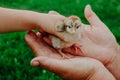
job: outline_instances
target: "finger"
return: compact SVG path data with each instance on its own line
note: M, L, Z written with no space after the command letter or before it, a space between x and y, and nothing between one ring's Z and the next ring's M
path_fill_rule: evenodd
M25 37L25 39L27 43L33 51L35 54L35 55L39 55L39 48L41 48L41 46L39 46L40 42L38 42L38 40L37 35L33 32L29 32Z
M52 46L52 42L51 41L48 37L44 37L43 39L48 45Z
M36 33L32 30L28 31L28 34L34 38L37 39L37 37Z
M73 45L73 46L65 48L64 48L61 50L65 53L68 53L75 56L83 56L83 53L79 46Z
M49 11L48 14L60 15L58 12L54 11Z
M59 59L52 58L48 57L40 56L38 57L37 57L33 59L32 60L30 64L32 65L30 66L40 66L46 68L46 69L56 73L62 72L60 71L64 69L64 64L63 60Z
M37 37L40 39L44 40L44 43L45 41L48 45L52 46L52 43L50 37L49 39L49 34L48 34L37 32Z
M91 5L87 5L85 8L85 9L84 13L86 18L92 27L93 26L100 26L104 24L102 22L92 10L90 6Z
M25 38L25 39L27 43L30 47L36 56L47 56L57 58L59 59L62 58L57 52L57 51L50 47L46 44L45 44L43 40L36 38L35 38L29 34L35 35L37 34L31 33L30 33L26 35Z

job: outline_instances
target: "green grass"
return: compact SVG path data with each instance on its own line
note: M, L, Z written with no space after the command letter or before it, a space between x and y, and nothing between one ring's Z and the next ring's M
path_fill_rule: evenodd
M98 1L92 0L0 0L0 6L3 7L19 9L31 10L39 12L44 12L46 13L50 10L55 10L62 14L66 16L72 15L72 14L80 16L83 22L86 23L88 23L87 22L84 16L84 7L88 4L90 4L96 13L101 19L109 28L115 36L118 42L120 43L120 4L120 0L96 0ZM24 37L24 35L27 33L25 32L13 32L15 33L0 34L0 80L61 80L61 78L54 74L42 68L36 67L31 67L29 64L30 61L34 56L32 52L25 42Z

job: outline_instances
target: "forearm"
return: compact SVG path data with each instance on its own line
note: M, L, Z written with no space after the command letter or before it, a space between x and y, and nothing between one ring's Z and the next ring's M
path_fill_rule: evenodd
M60 15L54 15L41 13L33 12L34 11L19 10L12 9L0 8L0 33L2 33L14 31L21 31L33 29L38 29L36 30L42 31L40 30L53 34L55 31L55 27L54 27L57 21L63 20L65 17Z
M32 29L34 28L34 24L32 20L32 17L35 13L31 11L19 10L12 9L0 8L0 33L10 32L15 31L22 31Z

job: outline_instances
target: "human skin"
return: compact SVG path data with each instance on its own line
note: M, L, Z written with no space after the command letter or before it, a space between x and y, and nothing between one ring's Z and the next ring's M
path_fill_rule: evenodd
M9 32L22 31L28 30L35 29L39 30L41 32L45 30L45 31L50 33L52 34L54 30L53 29L55 28L50 28L55 25L56 21L62 20L66 17L64 17L61 15L54 15L42 13L35 12L33 11L21 10L9 9L0 7L0 33L5 33Z
M54 26L56 22L56 21L63 20L66 18L60 15L55 15L39 13L31 11L21 10L8 9L4 8L0 8L0 33L3 33L17 31L21 31L34 29L38 29L40 32L45 31L49 33L54 34L61 38L62 40L62 36L60 36L60 34L54 31ZM116 49L116 47L117 43L116 45L116 41L113 37L115 44L113 49L113 46L108 50L109 47L104 51L110 51L105 53L106 55L104 56L110 56L109 58L107 57L105 58L109 61L107 61L109 65L106 65L107 68L108 66L108 68L114 75L116 77L119 77L120 66L118 65L120 60L119 55L120 49L119 51L119 47L118 45ZM86 54L82 56L86 56L94 58L99 60L102 61L106 61L104 59L102 60L102 58L104 57L101 56L100 52L97 54L96 55L98 56L95 56L95 53L96 52L98 52L91 49L90 49L90 55L86 52L85 52L86 50L87 52L87 47L84 51L85 46L80 49ZM88 9L85 11L88 11L88 14L86 14L86 17L92 26L97 25L99 23L102 23L98 25L104 24L103 23L99 21L95 14L93 14L89 13ZM86 31L86 32L90 30L92 32L94 32L89 29L90 28L90 27L84 30ZM109 41L105 41L107 42L109 42L113 43L110 41L112 39L110 37L110 40L108 38ZM112 59L108 59L112 56L113 56L112 61L110 60ZM116 53L113 55L111 55L111 51L112 53ZM92 54L91 55L92 51L95 51L93 52L94 54ZM117 69L115 66L113 65L117 65ZM114 55L117 54L118 53L118 56ZM97 58L101 57L103 57L101 58L99 59ZM82 42L81 40L80 44L81 46L81 42ZM98 23L96 24L95 22L96 22ZM107 29L106 27L105 31ZM83 41L86 42L86 41L87 40ZM69 51L70 50L66 51L69 52ZM110 55L107 54L110 53ZM85 25L88 26L90 25ZM89 44L90 45L93 43ZM103 30L102 28L101 30ZM98 55L99 53L100 55ZM118 79L120 78L116 78ZM108 31L109 33L109 30ZM111 35L111 32L110 33ZM93 47L94 49L94 46ZM89 49L88 51L89 52Z
M69 47L70 48L65 48L62 50L66 53L69 53L73 55L79 56L90 57L98 60L102 62L107 68L116 78L118 80L120 80L120 64L119 66L120 62L120 47L117 42L114 36L108 28L96 15L91 9L90 6L87 6L85 9L85 16L88 21L91 24L89 25L83 24L82 29L80 34L81 38L80 37L79 43L78 45ZM63 39L60 33L55 33L62 39ZM50 41L46 38L45 39L45 40L49 45ZM76 46L77 50L76 52L75 48Z
M102 63L94 59L86 57L78 57L67 54L69 55L66 55L72 58L66 59L64 58L60 55L59 54L56 50L47 45L43 40L41 36L41 34L37 34L37 36L33 31L29 31L29 32L26 36L26 38L25 36L26 41L33 51L37 57L32 60L31 63L32 66L40 66L57 74L63 78L65 80L116 80L112 74L106 69Z
M107 68L116 78L118 80L120 80L120 64L119 66L120 62L120 47L117 42L114 36L104 23L101 21L91 9L88 5L85 10L85 16L88 21L91 24L89 25L84 25L83 28L84 28L81 33L82 36L80 40L79 41L79 45L81 46L78 46L80 50L81 51L77 50L80 52L76 53L71 51L72 47L64 50L66 51L64 52L68 52L74 55L84 56L93 58L98 60L102 62Z

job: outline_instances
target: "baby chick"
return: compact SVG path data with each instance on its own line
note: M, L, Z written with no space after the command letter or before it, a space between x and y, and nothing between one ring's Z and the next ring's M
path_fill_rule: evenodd
M79 17L75 16L71 16L69 17L63 21L58 22L56 25L56 31L60 32L61 33L63 37L66 41L64 41L57 37L53 35L50 35L49 38L51 39L52 45L53 47L59 51L59 53L64 57L62 58L67 57L65 55L61 50L66 47L69 47L75 44L76 44L80 37L80 34L82 23Z

